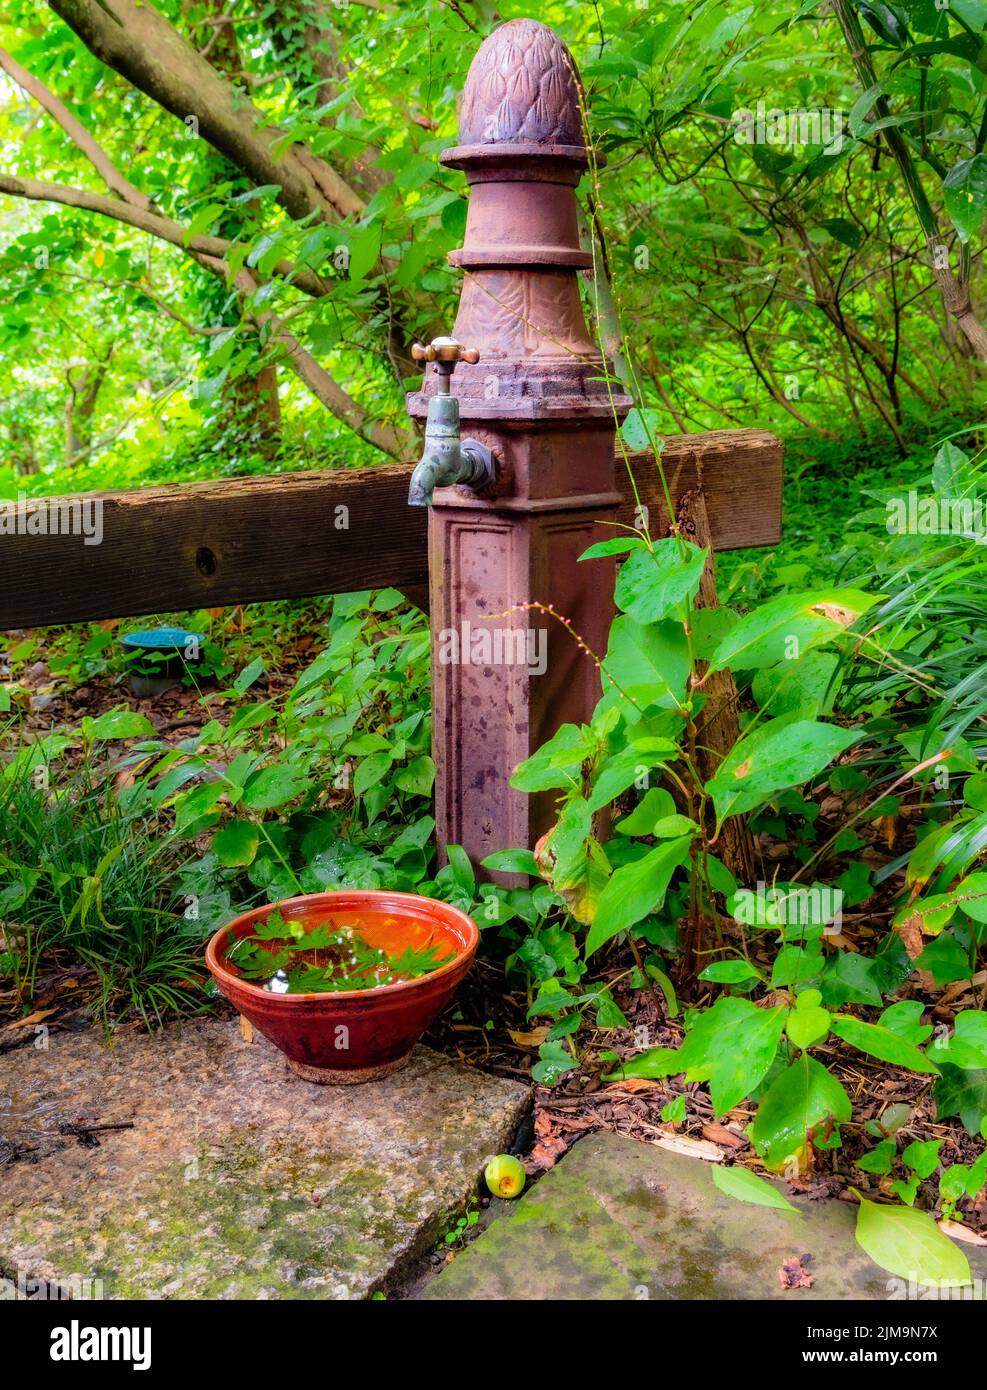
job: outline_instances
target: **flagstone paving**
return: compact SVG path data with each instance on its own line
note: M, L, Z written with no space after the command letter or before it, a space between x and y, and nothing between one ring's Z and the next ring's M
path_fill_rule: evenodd
M0 1275L72 1285L72 1276L102 1280L106 1298L363 1298L383 1288L447 1230L476 1186L486 1157L509 1146L528 1101L527 1088L474 1071L420 1046L407 1066L377 1083L348 1087L314 1086L291 1074L279 1052L258 1035L248 1044L235 1021L191 1020L154 1035L129 1034L107 1049L99 1034L52 1035L47 1051L24 1046L0 1058ZM98 1132L98 1148L58 1134L60 1124L133 1122L133 1128ZM4 1164L4 1156L25 1148L36 1151Z
M839 1200L812 1201L792 1195L799 1215L740 1202L715 1188L708 1163L610 1133L598 1133L582 1140L516 1203L500 1203L505 1212L418 1295L426 1300L633 1300L861 1299L884 1300L906 1296L908 1287L874 1264L854 1242L855 1206ZM812 1287L784 1290L779 1274L783 1261L806 1257ZM965 1245L974 1276L987 1279L987 1250Z

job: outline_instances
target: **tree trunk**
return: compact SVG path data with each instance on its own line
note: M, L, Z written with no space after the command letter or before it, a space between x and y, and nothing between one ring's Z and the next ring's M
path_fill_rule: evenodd
M702 686L707 700L698 716L696 751L697 769L705 784L713 777L723 759L740 738L737 690L731 673L726 669L708 676ZM718 608L712 540L705 498L700 486L697 490L685 493L679 501L676 518L678 533L708 551L696 604L699 609ZM732 816L724 821L717 847L723 863L742 886L753 887L757 874L754 845L745 816ZM697 663L701 676L707 663Z
M72 361L66 367L66 380L70 390L65 409L65 460L67 465L71 466L79 454L88 449L92 441L92 426L98 394L108 371L113 349L111 343L96 362Z
M14 420L9 427L9 460L17 476L28 476L37 474L39 470L34 438L29 428L19 421Z

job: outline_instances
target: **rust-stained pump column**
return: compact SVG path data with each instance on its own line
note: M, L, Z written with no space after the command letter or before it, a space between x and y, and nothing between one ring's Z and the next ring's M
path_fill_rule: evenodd
M511 771L564 722L588 721L601 690L595 665L553 619L523 605L540 600L567 617L596 653L606 649L614 575L611 561L576 562L592 542L616 534L596 522L613 519L620 497L614 486L614 408L602 377L602 359L587 329L579 295L578 273L592 262L579 247L575 188L587 164L575 68L569 52L550 29L529 19L503 24L478 50L467 77L460 117L460 146L442 154L443 163L465 172L471 189L464 247L449 257L465 275L454 335L415 350L428 366L423 391L408 397L412 416L427 419L425 448L410 501L431 504L429 535L438 844L461 843L475 863L497 849L531 847L551 822L552 794L532 798L509 788ZM631 403L617 396L616 413L621 418Z

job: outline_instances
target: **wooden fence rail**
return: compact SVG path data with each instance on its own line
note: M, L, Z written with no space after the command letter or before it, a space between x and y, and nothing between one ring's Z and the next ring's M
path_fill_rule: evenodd
M425 510L406 505L411 465L317 471L81 495L77 498L100 503L101 543L88 545L81 534L28 534L30 513L70 499L30 500L27 517L0 508L0 630L126 616L189 611L197 608L395 586L424 605L428 578ZM741 430L668 437L661 458L674 502L701 483L706 498L714 547L721 550L778 543L781 523L782 444L767 431ZM648 454L630 456L641 500L649 509L651 533L660 536L668 521L658 472ZM635 506L623 461L617 458L617 480L626 499L619 520L632 524Z

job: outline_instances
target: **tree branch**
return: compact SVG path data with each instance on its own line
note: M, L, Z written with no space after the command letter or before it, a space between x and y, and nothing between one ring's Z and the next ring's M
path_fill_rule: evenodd
M118 199L65 185L9 175L0 174L0 193L32 200L51 202L100 214L150 234L194 255L205 255L222 260L234 244L224 238L202 235L188 237L186 229L179 223L159 212L146 212ZM287 280L312 297L320 298L328 294L329 284L314 272L298 269L288 262L282 260L273 269L274 274Z
M392 426L373 421L369 412L351 397L299 342L288 330L282 319L268 310L254 311L247 306L246 312L259 325L268 329L270 336L284 351L286 364L333 415L362 437L393 458L404 462L415 443L411 435ZM233 281L244 298L248 298L258 289L258 282L248 270L241 270Z
M0 67L32 98L49 114L96 169L106 186L125 201L148 212L154 211L153 200L138 189L121 173L98 143L66 106L49 88L20 65L8 52L0 47Z
M203 58L153 5L139 0L48 0L49 7L72 29L93 54L185 124L192 116L199 134L257 184L280 185L279 200L293 218L301 219L315 212L341 217L360 215L365 205L360 197L331 166L297 145L290 144L278 155L274 150L285 143L285 131L264 124L262 114Z

